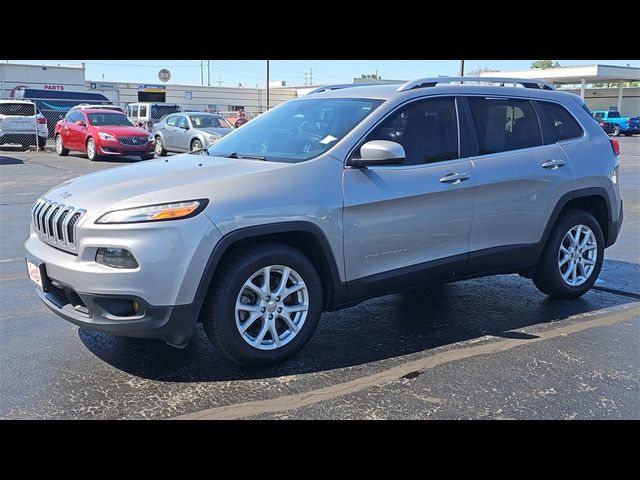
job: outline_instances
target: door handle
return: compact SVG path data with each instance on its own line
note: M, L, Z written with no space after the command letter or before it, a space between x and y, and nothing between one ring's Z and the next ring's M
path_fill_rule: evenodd
M464 173L452 173L447 175L439 180L441 183L452 184L458 184L469 179L471 175Z
M543 168L548 169L555 170L565 165L565 161L557 159L553 159L546 162L541 165Z

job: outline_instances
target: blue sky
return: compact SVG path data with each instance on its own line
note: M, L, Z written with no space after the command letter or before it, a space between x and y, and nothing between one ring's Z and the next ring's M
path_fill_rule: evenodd
M272 80L284 80L289 85L304 85L305 73L312 70L314 83L350 83L352 78L361 74L378 72L385 79L410 79L422 77L442 75L457 75L459 66L459 60L271 60L270 67ZM90 80L121 81L147 83L159 83L157 75L161 68L168 68L172 75L170 83L189 85L200 85L201 79L200 60L47 60L10 60L11 63L43 64L77 64L86 62L86 78ZM211 85L217 85L220 80L223 86L236 86L240 83L247 87L264 86L266 74L266 62L262 60L211 60ZM469 60L465 62L465 72L483 66L499 70L518 70L528 68L533 60ZM640 60L558 60L562 66L594 64L625 65L640 67ZM207 84L206 60L203 81Z

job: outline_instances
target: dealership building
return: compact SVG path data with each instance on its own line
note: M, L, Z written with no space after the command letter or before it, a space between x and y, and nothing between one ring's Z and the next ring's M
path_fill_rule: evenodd
M35 65L0 63L0 97L14 97L19 90L32 89L72 92L89 92L100 93L114 103L123 105L129 103L142 101L176 103L186 109L200 110L233 111L243 109L248 112L261 112L267 109L267 89L260 88L181 85L173 84L147 84L127 82L114 82L87 80L85 76L85 68L84 64L71 66L51 65ZM297 96L297 89L285 87L283 82L271 82L279 84L269 89L269 106L272 107Z

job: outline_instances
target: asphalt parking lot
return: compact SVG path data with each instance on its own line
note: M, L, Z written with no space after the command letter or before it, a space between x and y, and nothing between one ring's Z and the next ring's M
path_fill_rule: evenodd
M22 244L27 237L31 205L41 193L69 178L136 160L91 162L77 153L64 158L51 153L18 153L0 150L0 418L103 418L107 419L174 418L406 419L529 418L539 419L640 418L640 137L621 137L621 183L625 205L625 221L618 242L606 252L605 265L595 288L577 301L556 301L538 292L530 281L511 274L416 290L375 299L344 311L324 314L315 335L303 351L280 367L245 370L226 361L209 343L201 327L187 349L177 350L156 341L113 337L81 329L54 315L39 301L25 271Z

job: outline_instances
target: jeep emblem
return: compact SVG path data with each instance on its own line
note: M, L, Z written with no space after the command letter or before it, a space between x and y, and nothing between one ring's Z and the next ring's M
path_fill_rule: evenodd
M58 195L64 199L65 199L69 198L72 194L67 191L66 191L61 193Z

